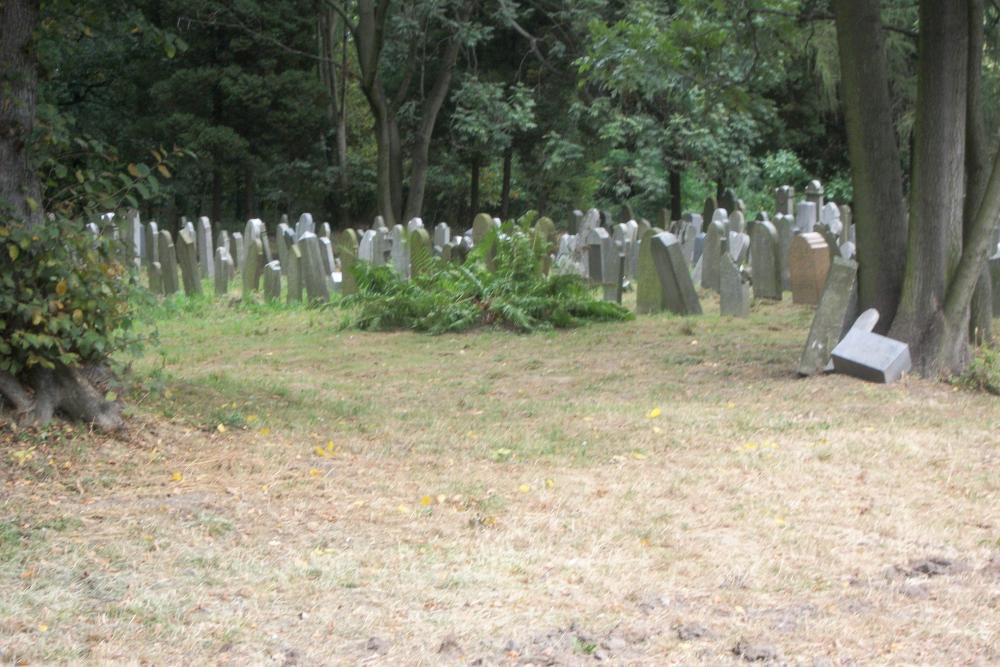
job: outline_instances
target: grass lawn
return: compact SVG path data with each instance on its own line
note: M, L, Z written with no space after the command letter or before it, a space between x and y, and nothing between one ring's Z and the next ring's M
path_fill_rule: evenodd
M491 331L437 337L338 331L339 312L181 302L155 311L161 342L135 361L129 433L111 439L59 425L37 434L0 430L0 663L406 665L744 664L749 657L800 665L1000 664L1000 400L913 378L886 388L834 375L800 380L793 375L812 311L789 304L757 304L750 320L660 316L527 336Z

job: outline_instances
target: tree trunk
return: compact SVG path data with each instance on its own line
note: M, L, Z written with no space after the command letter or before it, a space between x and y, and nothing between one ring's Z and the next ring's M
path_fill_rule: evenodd
M884 34L881 25L880 0L833 0L841 69L841 91L843 96L854 193L854 222L856 226L859 269L859 306L864 309L875 307L880 312L879 331L886 332L895 317L904 276L907 228L900 155L897 143L889 93Z
M249 165L243 166L243 181L244 185L243 190L243 205L246 219L257 217L257 213L255 201L255 186L253 168Z
M470 195L470 208L472 215L476 215L480 211L479 202L479 193L480 171L481 167L480 163L480 159L478 156L473 159L470 171L471 172Z
M513 146L508 146L504 152L503 161L503 169L501 199L501 219L506 221L509 217L509 210L512 170Z
M969 34L967 70L968 90L966 113L966 194L963 212L963 243L966 248L970 244L974 230L975 219L986 189L989 143L986 135L982 104L982 90L981 79L984 42L984 17L983 0L968 0ZM992 338L992 287L988 267L984 262L972 299L970 318L970 341L976 345Z
M0 211L31 225L40 224L43 218L40 182L29 160L27 146L34 124L37 102L37 63L32 39L38 18L39 0L2 0L0 4L0 107Z
M212 181L210 215L214 224L218 224L222 217L223 179L222 169L216 160L212 170Z
M915 124L906 266L899 306L890 331L894 337L909 343L915 369L925 376L962 368L968 360L968 302L958 315L946 317L944 309L949 283L954 275L962 254L962 220L965 189L965 164L968 34L967 0L921 0L916 117ZM859 249L863 247L864 239L859 239Z
M675 169L671 169L669 173L669 183L671 207L671 220L681 220L683 215L682 194L681 173Z
M346 87L348 62L347 53L347 31L341 19L331 7L323 5L319 10L318 26L320 58L319 68L321 79L329 95L327 110L328 120L334 129L336 158L334 164L337 169L337 193L332 193L328 199L332 207L337 228L344 228L349 224L346 207L346 194L349 190L350 183L347 165L347 120ZM339 77L334 61L338 48L340 60L340 72Z

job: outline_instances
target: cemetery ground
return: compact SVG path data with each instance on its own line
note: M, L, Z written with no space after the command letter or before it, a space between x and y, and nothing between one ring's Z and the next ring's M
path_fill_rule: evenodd
M205 299L158 307L159 344L135 361L128 434L109 438L59 424L36 434L5 429L0 436L0 660L17 663L260 664L736 664L755 659L792 664L998 664L1000 657L1000 404L994 397L915 378L885 387L834 375L800 380L793 375L813 310L789 304L756 304L749 320L661 315L531 336L492 331L438 337L334 330L338 311L232 307Z

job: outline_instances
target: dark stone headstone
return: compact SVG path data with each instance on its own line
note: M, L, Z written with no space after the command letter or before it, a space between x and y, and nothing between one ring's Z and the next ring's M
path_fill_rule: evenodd
M797 370L800 375L812 375L823 371L829 362L831 353L843 334L845 327L852 317L852 296L856 288L857 263L837 257L834 261L827 275L826 281Z
M684 259L680 243L676 236L662 231L651 238L651 253L662 290L663 306L672 313L683 315L697 315L703 313L700 304L688 266Z

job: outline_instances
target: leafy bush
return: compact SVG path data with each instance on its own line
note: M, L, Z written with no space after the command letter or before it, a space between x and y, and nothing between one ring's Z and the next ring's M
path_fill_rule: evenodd
M524 228L508 223L502 236L495 229L472 251L464 264L460 266L433 257L427 267L411 280L403 280L388 266L374 266L360 261L354 267L359 292L346 298L342 304L352 309L346 325L372 330L412 329L436 334L466 330L478 326L500 326L523 332L575 326L587 321L630 320L631 313L619 305L598 300L578 275L543 275L542 266L545 250Z
M16 376L33 367L51 368L105 360L113 352L136 345L139 339L130 332L132 317L127 296L136 282L134 277L118 259L119 244L107 238L95 236L77 224L58 218L33 227L17 222L0 220L0 369Z
M1000 347L994 346L983 346L978 349L970 365L956 380L957 384L965 388L977 391L985 391L995 395L1000 395Z

